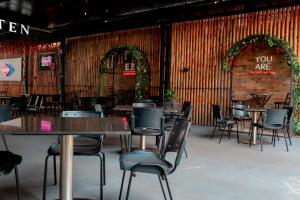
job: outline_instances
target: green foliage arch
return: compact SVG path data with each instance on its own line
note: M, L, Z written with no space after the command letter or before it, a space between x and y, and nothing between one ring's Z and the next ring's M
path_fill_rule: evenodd
M283 54L287 61L288 66L293 70L292 84L293 92L293 96L294 116L293 114L294 129L296 132L300 132L300 85L299 80L300 66L298 58L287 41L280 39L276 36L267 35L263 34L257 35L252 35L245 38L235 43L226 53L222 61L222 69L226 71L230 71L233 66L237 56L245 49L249 46L258 45L267 45L272 48L279 48Z
M146 56L138 47L130 46L120 46L112 49L105 54L101 61L100 66L100 73L107 73L112 72L113 68L121 61L119 60L125 57L130 56L135 64L136 74L135 95L135 102L142 102L144 98L148 95L149 91L149 65L148 60Z

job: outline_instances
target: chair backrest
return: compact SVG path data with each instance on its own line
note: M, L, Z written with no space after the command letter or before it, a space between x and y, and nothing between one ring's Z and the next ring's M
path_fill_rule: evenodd
M92 111L94 109L94 105L97 104L97 97L84 97L82 98L81 99L81 104L83 108L83 110L90 111Z
M27 107L28 100L26 96L22 95L24 96L18 97L12 97L11 99L11 103L10 103L13 109L21 111L25 111Z
M246 111L242 110L247 108L249 107L248 105L240 104L234 104L232 107L232 115L235 117L250 117L250 113Z
M223 120L223 118L221 110L219 105L214 105L216 104L212 105L213 111L213 117L216 119Z
M62 111L61 115L59 116L64 117L101 117L101 113L92 111Z
M11 105L0 105L0 123L2 122L9 121L11 119L11 115L12 109ZM4 135L2 135L3 142L6 150L8 150L8 146Z
M94 107L95 112L99 112L101 115L101 117L104 117L103 112L102 106L99 104L95 104Z
M191 122L185 119L176 118L174 122L173 126L170 132L164 152L164 158L168 152L177 152L177 155L175 159L174 167L172 171L173 172L179 164L180 163L186 142L186 136L190 129L191 123Z
M11 119L12 106L10 105L0 105L0 123L3 122L7 121Z
M99 112L89 111L62 111L60 115L62 117L66 117L64 118L71 117L69 118L82 117L103 117L103 114ZM76 135L75 138L85 138L83 137L94 139L98 141L99 141L104 138L103 137L102 135L88 135L80 136Z
M182 106L182 108L181 113L183 114L183 118L189 120L190 120L190 118L192 113L192 109L191 102L189 101L185 101Z
M145 128L162 129L163 127L162 121L163 115L163 109L161 108L152 108L140 107L136 107L133 109L132 116L132 128Z
M281 125L283 126L287 117L287 112L289 112L285 109L267 109L265 113L264 124L276 124Z
M290 122L291 117L293 113L293 107L284 106L283 108L282 106L282 109L286 109L287 111L286 125L287 124L291 123Z
M154 100L150 99L145 99L144 98L143 103L155 103Z
M291 98L290 93L287 93L286 98L284 104L284 105L288 106L290 103Z
M141 108L145 107L146 108L152 108L156 106L155 103L150 103L144 102L142 103L133 103L132 106L134 107Z

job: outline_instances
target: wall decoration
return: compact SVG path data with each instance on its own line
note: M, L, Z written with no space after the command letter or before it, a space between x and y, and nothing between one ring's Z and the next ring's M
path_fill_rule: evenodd
M0 69L1 67L0 76L0 81L21 81L22 79L22 58L14 58L10 59L1 59L0 62Z
M120 46L122 47L117 47L112 49L106 53L104 57L102 58L100 66L100 73L107 73L112 72L114 67L119 63L121 59L126 60L125 58L131 57L132 61L131 63L127 68L128 70L130 65L130 69L130 70L134 68L136 78L135 93L135 102L142 102L144 98L148 95L149 91L149 64L145 54L138 48L136 47ZM100 89L101 91L101 87L100 85ZM102 82L101 79L100 82Z
M292 87L293 93L292 92L293 100L294 113L293 117L294 127L293 127L296 132L300 131L300 82L299 78L300 68L300 64L298 58L292 49L288 42L278 38L277 36L273 36L269 35L260 34L258 35L252 35L245 38L235 43L226 53L222 61L222 69L229 72L234 65L238 55L247 48L251 48L255 45L262 47L268 46L272 48L275 48L277 52L282 52L287 61L288 66L290 66L293 71L292 83Z
M51 53L40 53L39 58L39 70L43 71L50 70L54 70L58 67L59 63L58 57L57 53L53 52L49 52Z

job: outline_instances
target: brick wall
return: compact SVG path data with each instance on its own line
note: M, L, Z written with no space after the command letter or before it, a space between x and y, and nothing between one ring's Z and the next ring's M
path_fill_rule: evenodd
M248 104L253 105L255 104L250 94L251 93L269 93L273 94L266 106L267 107L274 107L274 101L284 101L287 93L290 92L291 76L291 70L288 66L286 60L281 52L277 49L272 48L252 47L245 50L238 56L235 62L232 73L233 73L232 80L232 90L236 99L245 100ZM258 57L263 56L265 57ZM267 73L269 74L262 74Z

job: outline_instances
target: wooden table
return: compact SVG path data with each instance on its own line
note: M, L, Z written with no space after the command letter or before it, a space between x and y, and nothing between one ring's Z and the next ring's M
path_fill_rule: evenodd
M72 180L73 166L73 135L86 135L97 134L117 135L130 135L129 124L121 118L116 117L112 118L71 118L51 117L29 116L26 116L14 119L0 124L0 135L59 135L61 139L60 173L60 190L59 195L61 200L73 200L73 184Z

